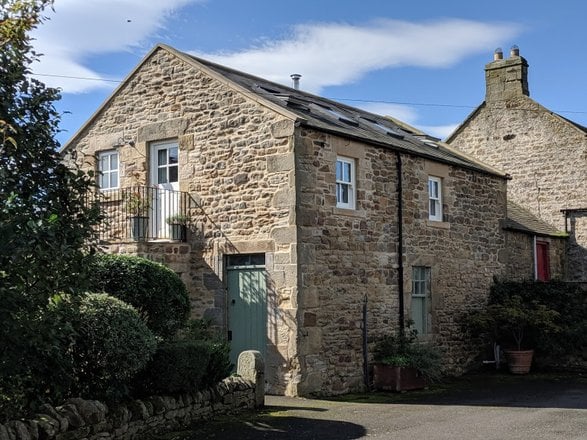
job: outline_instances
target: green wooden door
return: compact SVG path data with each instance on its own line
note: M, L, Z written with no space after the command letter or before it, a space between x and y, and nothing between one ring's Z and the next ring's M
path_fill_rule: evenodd
M263 254L229 256L227 271L228 299L228 326L231 349L231 361L235 366L240 353L245 350L259 350L265 360L267 341L267 305L266 276Z

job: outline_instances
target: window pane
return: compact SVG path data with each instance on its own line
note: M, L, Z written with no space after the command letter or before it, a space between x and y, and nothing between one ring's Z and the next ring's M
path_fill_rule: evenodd
M176 166L171 166L167 169L169 169L169 182L178 182L178 167Z
M100 174L99 177L99 184L100 188L104 189L108 188L108 175L106 174Z
M338 184L339 188L339 202L342 203L348 204L349 202L349 190L348 185L342 184Z
M118 186L118 172L112 172L110 175L110 188L117 188Z
M119 154L115 153L111 155L110 156L110 169L113 170L117 170L118 168L118 155Z
M431 198L437 199L438 197L438 182L430 180L429 183L429 194Z
M100 163L99 168L100 171L106 171L109 169L108 164L108 158L106 155L102 155L100 159Z
M414 322L414 329L417 330L418 334L426 334L425 303L425 298L421 297L413 297L411 305L411 317Z
M156 182L160 184L164 183L167 183L167 168L159 168L158 171L158 182Z
M434 200L430 200L430 216L434 217L437 215L436 206L436 201Z
M343 178L342 180L346 182L351 182L351 165L348 163L343 163Z
M178 148L176 147L171 147L173 148L169 148L168 153L169 151L169 164L177 164L178 162Z
M338 161L336 163L336 180L338 181L342 180L342 162Z
M159 150L158 151L158 164L159 166L163 165L167 165L167 149L161 149Z

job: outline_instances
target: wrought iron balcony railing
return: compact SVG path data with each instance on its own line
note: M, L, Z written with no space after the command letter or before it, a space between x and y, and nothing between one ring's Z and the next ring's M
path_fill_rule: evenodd
M99 228L99 240L103 242L170 240L186 241L186 226L189 222L189 210L191 198L188 193L147 186L135 186L113 190L103 191L100 195L100 203L104 219Z

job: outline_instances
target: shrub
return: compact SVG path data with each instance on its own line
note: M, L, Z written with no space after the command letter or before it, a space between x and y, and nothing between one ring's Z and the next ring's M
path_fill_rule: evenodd
M70 343L68 348L72 363L71 375L73 379L71 393L95 398L116 399L125 396L130 379L147 364L156 347L156 339L134 308L120 300L103 293L99 294L91 293L80 297L61 295L54 299L50 312L52 318L70 328Z
M144 317L149 328L157 335L166 338L173 336L187 321L190 308L189 299L185 286L177 274L163 265L140 257L117 255L102 254L94 256L91 263L90 290L106 292L134 306Z
M182 340L165 342L160 345L146 368L137 378L135 382L135 387L139 394L160 394L192 392L202 387L202 380L206 373L209 364L211 351L209 345L206 341Z
M386 335L376 340L373 351L374 360L391 366L416 368L428 381L433 382L440 380L442 376L441 365L441 357L439 351L431 345L423 342L418 341L416 330L406 329L403 334L393 335L394 334Z
M228 344L217 337L212 329L211 322L203 319L189 321L174 340L162 343L145 369L135 381L135 389L138 394L145 395L155 393L176 393L191 392L212 386L231 374L232 366L229 358L230 348Z

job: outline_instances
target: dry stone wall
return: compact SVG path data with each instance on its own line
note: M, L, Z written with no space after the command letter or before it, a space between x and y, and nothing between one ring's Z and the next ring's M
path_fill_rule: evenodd
M119 148L121 187L150 184L149 167L150 143L175 138L179 146L179 188L190 195L190 232L186 245L174 246L156 242L146 244L137 249L135 244L123 243L110 247L111 252L136 253L167 264L179 273L186 284L192 301L192 316L212 318L223 330L227 330L226 291L224 280L225 255L240 253L265 253L266 259L269 312L270 316L268 366L268 381L274 392L284 392L292 367L289 359L295 358L297 287L295 209L295 182L293 152L293 122L217 79L213 75L160 47L146 59L82 131L76 135L68 148L87 169L96 169L96 153L109 149L121 138L135 140L134 145L126 144Z
M62 405L54 407L47 404L42 405L34 418L8 422L0 425L0 440L96 440L100 439L123 440L141 439L148 435L166 432L178 429L199 421L206 421L216 416L254 409L256 405L256 385L251 381L238 377L229 377L210 389L199 392L177 396L154 396L140 400L133 400L126 403L110 407L99 401L76 398L69 399Z

